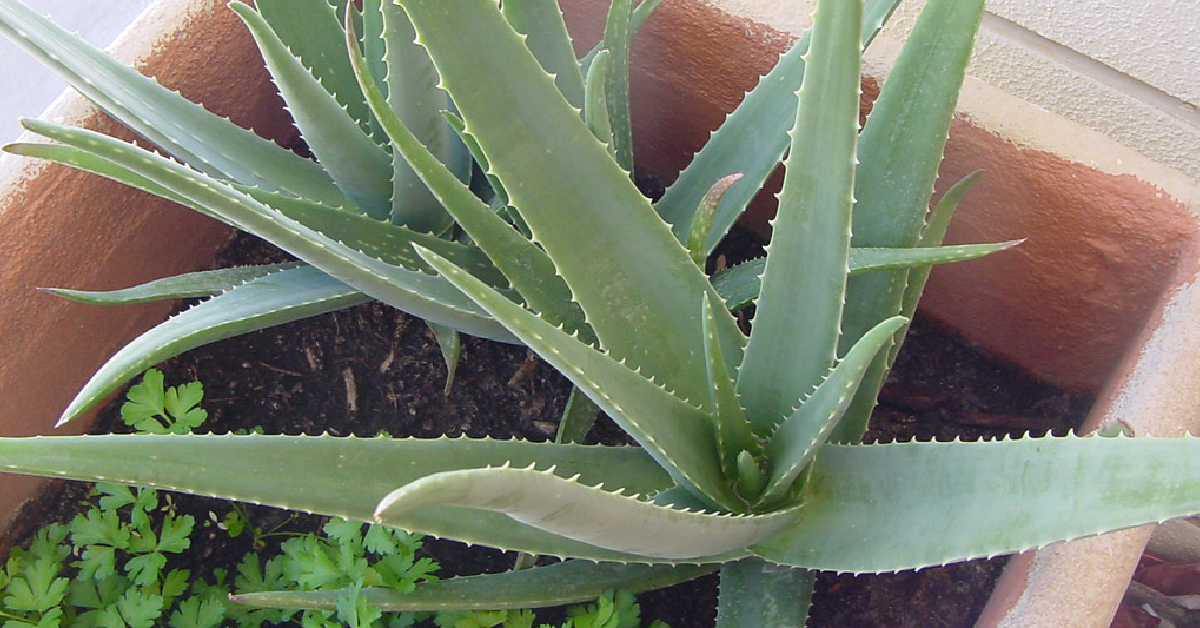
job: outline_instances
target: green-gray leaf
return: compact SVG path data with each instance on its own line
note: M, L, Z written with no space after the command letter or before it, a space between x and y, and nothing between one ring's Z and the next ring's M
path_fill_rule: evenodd
M1064 540L1200 512L1200 438L1044 437L997 441L936 443L914 442L879 445L827 445L821 449L808 480L804 515L791 529L751 549L769 560L802 567L846 572L877 572L916 568L1025 550Z
M181 313L154 327L125 346L98 370L62 414L60 423L69 421L148 368L191 349L216 341L303 318L341 309L368 301L369 297L312 267L306 265L280 271L250 280Z
M636 593L670 586L712 572L716 565L641 565L570 560L547 566L493 574L460 577L417 583L412 593L402 593L393 589L363 588L362 593L371 605L387 612L434 610L480 610L540 608L593 600L609 589L626 589ZM231 598L234 602L255 607L293 609L333 609L344 590L276 591L236 595Z
M191 166L209 175L229 177L243 184L274 190L283 190L334 206L351 204L319 165L214 114L119 62L62 29L15 0L0 0L0 32L26 49L57 72L82 94L136 132Z
M799 506L759 515L735 515L681 510L656 504L613 487L588 485L534 468L501 468L468 469L431 475L399 488L380 501L375 514L378 523L394 526L400 515L425 508L440 506L455 506L502 513L518 521L555 534L607 549L659 559L683 560L739 553L741 549L784 528L800 514Z
M358 123L287 48L258 12L243 3L234 2L229 5L244 21L257 42L275 82L305 140L321 164L341 190L363 211L375 218L387 218L390 212L392 167L390 156L365 133Z
M851 276L872 271L905 269L923 266L971 260L1016 246L1021 241L1016 240L993 244L958 245L922 248L896 249L854 248L850 250L849 264ZM712 284L730 310L738 310L753 302L758 296L761 286L760 278L765 265L766 258L756 258L721 271L711 276Z
M604 348L696 405L707 405L700 325L696 317L697 299L712 287L649 204L563 96L491 0L465 0L451 3L438 0L401 0L420 37L430 53L472 136L477 140L522 218L557 266ZM744 340L731 315L718 311L718 333L730 348L730 369L740 362L740 346ZM496 76L521 89L493 90ZM657 339L653 344L641 341L647 336Z
M681 400L620 362L548 323L522 307L502 297L473 277L431 253L420 251L434 267L506 326L526 344L559 370L606 412L681 484L711 505L718 505L728 510L736 510L740 504L721 477L711 420L703 411Z
M141 284L128 288L105 291L93 291L56 288L45 288L46 291L73 301L92 304L134 304L167 299L204 297L218 295L248 281L283 270L295 268L301 264L295 262L236 267L224 269L186 273Z
M587 483L625 486L631 492L648 493L669 487L673 482L641 449L459 438L419 439L305 437L301 436L137 436L0 438L0 469L17 473L125 483L275 506L371 522L376 504L397 487L438 472L510 464L525 466L553 458L558 472ZM395 522L404 529L480 544L540 554L622 562L651 562L641 556L600 549L523 525L502 514L448 507L417 510Z

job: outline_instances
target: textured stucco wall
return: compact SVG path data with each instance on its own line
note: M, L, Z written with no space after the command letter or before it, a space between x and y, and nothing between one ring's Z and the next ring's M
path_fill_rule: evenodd
M1200 85L1194 80L1195 68L1200 66L1200 16L1192 0L1151 0L1135 3L1112 0L1038 2L1034 0L989 0L971 68L971 77L1020 100L1020 106L992 112L995 106L975 98L974 105L983 117L1010 120L1037 114L1038 108L1074 123L1186 176L1190 188L1200 179L1200 163L1194 148L1200 144ZM1134 175L1153 182L1170 175L1142 170L1146 164L1130 164L1107 158L1117 147L1086 134L1080 139L1068 124L1062 132L1044 135L1044 125L1037 123L1027 130L1007 123L1007 136L1020 144L1089 162L1110 173ZM776 0L711 0L721 10L795 33L807 27L814 0L787 2ZM867 73L882 76L924 2L905 0L868 54ZM1171 191L1177 197L1191 194L1182 188ZM978 113L968 106L960 108L969 115Z

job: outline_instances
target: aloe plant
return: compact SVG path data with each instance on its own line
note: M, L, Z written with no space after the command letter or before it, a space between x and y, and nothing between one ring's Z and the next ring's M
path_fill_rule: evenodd
M627 2L615 2L603 46L581 64L572 57L555 3L544 0L398 0L397 4L365 2L362 16L318 7L326 39L337 28L346 53L331 60L311 52L319 37L284 33L272 13L292 4L260 1L258 12L238 3L300 125L328 125L304 131L323 170L300 158L280 155L179 103L145 106L167 98L146 80L122 74L127 89L87 94L178 158L178 162L88 131L30 120L26 126L58 143L10 145L7 150L74 165L165 196L267 238L305 260L304 266L213 274L133 289L132 299L174 294L220 294L142 339L125 366L292 316L375 298L454 330L529 345L640 444L640 448L493 440L171 435L0 439L0 467L13 472L124 482L323 513L502 548L573 559L554 566L431 584L409 596L363 590L367 600L385 610L470 608L474 598L496 606L550 605L582 600L608 587L649 589L721 569L720 626L802 625L812 570L893 571L1009 552L1200 511L1200 447L1194 439L1040 438L986 442L856 444L931 265L1004 247L938 248L947 218L971 181L960 183L926 216L934 178L982 8L982 0L929 0L861 134L857 117L862 49L895 5L887 0L820 0L812 29L747 98L657 205L642 196L629 178L622 82L627 34L646 17ZM698 264L786 151L786 176L766 258L708 278ZM433 138L420 132L432 117L408 118L391 83L400 23L412 28L439 107ZM90 66L123 73L6 0L0 0L0 21L89 85ZM211 128L248 147L246 161L222 162L223 153L186 131ZM311 594L264 593L240 597L244 603L290 607L329 604ZM455 169L461 149L472 154L492 185L481 198ZM89 386L68 417L123 377L118 368ZM753 329L745 335L729 312L757 298ZM399 188L414 191L425 210L408 222ZM733 150L744 137L772 138L758 154ZM244 321L219 306L242 294Z

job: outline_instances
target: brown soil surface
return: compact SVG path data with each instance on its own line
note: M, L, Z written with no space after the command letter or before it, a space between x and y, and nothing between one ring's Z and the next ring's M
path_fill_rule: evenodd
M443 393L445 366L431 332L423 322L381 305L370 304L261 331L204 347L162 364L168 384L203 381L209 429L214 432L261 426L267 433L373 435L384 429L394 436L470 435L544 440L551 439L569 387L562 377L522 347L500 345L464 337L463 355L452 390ZM1089 397L1065 394L984 358L937 326L918 319L885 389L867 438L874 440L977 438L1046 430L1064 432L1078 423L1090 404ZM996 558L891 575L861 576L821 575L809 625L818 628L970 627L1004 561ZM642 596L643 618L667 620L674 628L711 626L715 613L715 577L710 577ZM425 546L451 573L464 574L503 569L511 564L511 556L443 541L429 542ZM252 547L210 527L198 535L213 539L180 567L229 568ZM26 528L51 519L68 520L75 511L60 506L78 503L86 488L60 483L27 513ZM280 254L242 235L221 264L279 261ZM319 523L312 517L295 518L271 508L254 508L252 514L264 529L280 525L310 529ZM181 496L175 498L181 510L207 522L209 511L225 512L227 506L211 500ZM611 422L601 421L589 438L624 443L624 437ZM96 431L121 431L116 405L106 411Z

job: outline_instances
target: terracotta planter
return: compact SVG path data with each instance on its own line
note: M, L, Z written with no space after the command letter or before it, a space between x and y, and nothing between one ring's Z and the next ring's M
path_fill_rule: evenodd
M103 179L47 163L5 155L0 161L0 237L7 247L0 261L0 411L4 418L0 433L10 436L52 433L57 416L91 374L117 349L166 316L171 304L161 303L110 309L74 304L37 290L46 286L114 288L207 266L230 232L221 224L173 204ZM270 138L285 139L294 134L244 27L222 0L163 0L146 11L113 46L113 53L192 99ZM71 91L52 104L43 117L63 120L128 138L132 136ZM0 510L5 521L40 481L8 475L0 483ZM86 429L86 419L69 429Z
M1194 386L1178 386L1171 378L1192 374L1199 356L1180 349L1199 346L1190 287L1196 272L1196 223L1188 202L1132 176L1111 174L1034 147L1019 146L995 129L965 115L955 123L940 186L980 167L989 173L966 200L950 239L976 242L1028 237L1021 249L978 263L936 270L925 300L925 312L962 331L973 342L1065 387L1102 391L1090 425L1121 419L1142 433L1173 435L1198 427L1189 423L1200 403ZM49 433L59 410L112 351L166 315L165 304L113 309L72 304L35 291L35 286L116 287L204 266L227 236L225 227L167 203L91 176L8 156L0 164L0 237L12 247L0 262L0 338L4 338L0 375L4 435ZM638 161L647 172L669 180L788 44L790 34L746 19L731 17L701 0L671 0L647 25L635 44L633 85ZM293 134L241 23L216 0L161 0L117 46L118 54L191 98L271 138L286 139ZM1113 553L1112 559L1087 569L1104 575L1112 597L1112 609L1089 587L1077 607L1057 605L1056 616L1021 610L1054 626L1105 626L1148 531L1118 534L1125 550L1087 549L1088 556ZM589 45L602 29L604 3L568 0L562 2L578 44ZM1024 577L1014 566L1010 583L1066 578L1067 585L1046 585L1040 591L1079 587L1078 572L1057 568L1058 559L1042 555L1013 562L1036 564ZM107 131L114 126L75 96L65 96L46 113ZM0 486L0 512L8 513L29 494L34 482L7 477ZM1018 592L995 600L987 615L1012 626L1009 600L1026 610L1030 595ZM1003 98L986 85L971 83L963 99ZM747 223L761 229L770 210L767 194Z

